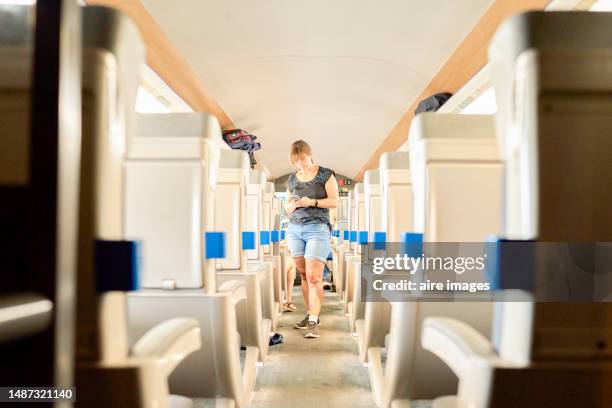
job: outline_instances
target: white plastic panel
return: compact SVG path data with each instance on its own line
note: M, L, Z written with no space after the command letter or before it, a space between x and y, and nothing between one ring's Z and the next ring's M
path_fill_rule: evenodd
M383 199L384 203L382 208L387 210L383 212L383 221L386 227L387 238L387 242L401 242L402 233L407 232L414 232L413 221L413 213L412 188L410 184L395 184L386 188L386 194Z
M369 231L370 239L372 241L374 232L379 232L384 230L382 220L382 198L380 195L370 196L367 208L366 229Z
M241 203L243 191L239 184L219 184L216 189L215 200L215 230L225 232L226 236L226 258L218 260L222 268L231 270L240 269L241 265Z
M256 192L253 194L247 194L246 199L246 220L245 231L254 231L256 234L256 248L252 250L247 250L247 259L252 260L259 259L260 244L259 239L259 231L263 229L260 223L261 218L262 202L261 192Z
M400 242L402 232L415 232L415 227L413 223L413 190L410 167L410 157L409 152L401 152L391 152L381 155L379 167L382 199L382 213L381 218L382 226L381 230L387 232L387 242Z
M125 234L128 239L142 240L142 260L141 283L144 288L161 288L164 280L172 279L178 288L199 288L203 287L202 268L201 208L202 204L202 167L199 161L134 161L125 163Z
M450 164L438 163L429 164L427 168L427 190L425 220L425 241L458 242L466 241L483 242L489 235L501 233L501 181L503 177L503 165L499 163L473 163L465 162L464 164L454 163Z

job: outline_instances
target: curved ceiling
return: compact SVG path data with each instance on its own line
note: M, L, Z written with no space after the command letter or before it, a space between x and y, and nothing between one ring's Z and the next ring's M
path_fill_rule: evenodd
M207 88L236 125L258 136L264 148L256 153L257 160L269 169L274 178L291 171L287 156L290 142L302 138L311 144L315 161L340 173L355 175L439 69L494 0L391 0L383 2L344 0L331 1L265 0L183 1L143 0L144 5L171 41L186 58Z

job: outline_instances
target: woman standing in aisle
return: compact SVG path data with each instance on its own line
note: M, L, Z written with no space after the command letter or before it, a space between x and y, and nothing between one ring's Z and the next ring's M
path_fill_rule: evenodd
M305 141L299 140L292 144L289 156L290 161L297 171L288 178L288 199L285 209L290 218L287 236L287 243L297 269L301 276L301 287L307 312L305 318L296 324L295 328L305 330L305 338L319 338L318 328L319 316L323 299L322 277L324 266L330 251L330 228L329 209L336 208L338 199L338 186L332 170L313 164L311 148Z

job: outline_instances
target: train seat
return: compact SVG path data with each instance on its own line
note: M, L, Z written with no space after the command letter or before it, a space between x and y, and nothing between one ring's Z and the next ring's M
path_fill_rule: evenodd
M413 231L412 222L412 181L410 175L410 157L408 152L390 152L382 155L379 163L380 181L382 201L380 213L381 221L381 229L385 234L386 243L401 243L402 232ZM366 302L364 311L363 330L359 335L359 349L360 361L367 363L370 347L373 353L382 354L386 353L385 339L389 331L391 307L388 302L382 301L378 302ZM371 372L370 377L374 385L380 384L380 376ZM382 362L380 367L372 367L377 373L382 372Z
M135 113L133 109L145 52L136 28L128 18L116 11L100 7L84 7L83 12L82 117L82 130L78 238L78 278L77 345L78 354L76 385L85 388L95 388L100 392L81 395L78 402L88 406L110 406L121 398L123 404L138 406L165 406L171 403L169 396L169 376L182 367L181 361L201 348L200 324L196 320L177 315L163 319L148 327L131 346L128 342L128 320L126 291L136 288L135 278L128 279L128 269L137 270L136 245L125 241L122 209L124 173L123 164L127 138L133 129ZM126 398L117 385L121 378L127 383L138 384L139 391ZM176 397L173 404L184 405L189 403L188 399ZM121 256L128 245L132 251L132 257Z
M170 388L188 396L213 398L218 395L234 400L241 406L249 399L254 387L258 349L248 344L244 353L240 354L240 336L233 309L245 302L246 291L243 283L229 282L216 286L216 259L206 259L206 232L214 229L214 197L221 150L225 147L217 120L213 116L203 113L173 113L169 114L138 114L135 133L129 138L127 159L124 164L125 174L124 223L126 237L143 241L142 256L141 290L129 294L128 301L130 339L135 339L147 328L170 316L186 316L197 319L201 327L207 327L202 332L202 349L193 355L171 377Z
M354 210L352 214L353 218L353 243L353 251L349 253L343 253L342 263L343 285L343 296L344 312L346 316L349 316L349 311L352 307L355 283L355 271L361 262L362 244L361 239L363 235L361 232L365 230L365 206L364 183L357 183L354 188L352 198L354 202L353 205ZM350 325L350 330L354 331L353 325ZM367 244L367 237L364 242Z
M365 230L367 234L368 247L361 257L368 257L370 261L373 257L372 246L370 243L374 242L375 234L382 232L382 204L380 180L380 170L367 170L364 175L364 190ZM363 278L361 274L361 258L360 261L354 264L355 268L355 276L353 290L353 302L349 309L349 325L356 334L360 342L364 332L365 303L361 299L362 294L361 283Z
M259 239L255 239L255 249L246 250L247 260L247 266L250 271L262 271L264 277L261 282L262 305L263 317L271 321L271 331L276 330L278 315L280 311L280 303L276 299L276 291L275 284L280 282L280 278L275 275L280 272L279 261L276 257L271 256L267 259L264 258L265 249L272 245L271 238L272 232L268 229L264 228L266 219L264 212L264 192L267 182L267 178L266 173L260 170L249 170L249 178L246 187L245 207L246 211L246 225L245 230L250 231L257 231ZM268 228L269 226L269 207L268 209Z
M248 156L245 152L236 150L222 150L215 197L215 230L225 231L227 246L226 257L217 263L217 284L237 279L246 281L247 300L239 311L238 318L242 333L247 333L242 339L243 345L256 345L259 350L259 358L261 362L265 361L269 347L269 339L272 328L272 322L270 318L264 316L264 297L263 290L268 291L265 297L268 301L273 300L273 269L270 264L250 265L247 256L247 250L256 249L259 231L248 231L246 227L247 217L246 200L249 181L249 161ZM249 241L252 246L247 247L242 233L249 233L253 236Z
M278 314L282 313L282 308L279 306L283 304L284 298L284 293L286 286L286 275L282 266L282 262L279 250L279 244L281 240L280 221L277 224L276 219L279 214L279 203L275 196L275 189L274 182L270 181L266 181L263 193L263 231L277 231L271 235L271 241L269 245L264 245L263 250L264 250L263 259L264 261L273 263L274 267L274 301L276 310L278 303Z
M415 230L422 233L424 242L482 243L482 251L487 237L498 232L500 227L501 187L503 166L499 158L492 116L439 114L423 114L416 117L412 124L409 144L411 173L413 182L414 200L413 222ZM384 373L384 383L379 401L385 407L403 400L429 398L445 394L445 390L454 389L457 383L453 372L436 357L421 348L419 341L422 320L429 316L450 316L468 321L482 333L489 333L491 326L492 308L490 302L468 302L461 300L442 302L412 301L392 302L391 323L389 332L387 362Z
M607 108L612 88L612 78L609 68L611 44L603 39L611 34L612 21L609 13L532 12L510 18L499 29L488 51L499 108L496 115L497 133L506 163L502 237L517 241L531 241L558 243L599 243L612 241L612 217L610 213L612 166L607 153L612 150L612 141L608 136L612 127L612 117ZM537 302L538 287L512 286L499 286L500 294L511 296L520 295L523 301L498 302L495 306L495 329L489 339L469 325L453 319L430 318L425 321L421 340L424 347L437 355L455 371L460 378L457 396L442 398L435 402L447 407L582 406L605 406L612 398L612 355L606 345L612 341L610 302L600 300ZM604 255L596 248L589 256L591 273L597 275L610 269L609 245ZM550 273L550 264L537 262L527 270L520 269L534 282L540 282ZM498 268L496 275L516 274L518 270ZM461 355L456 352L458 345L463 345Z

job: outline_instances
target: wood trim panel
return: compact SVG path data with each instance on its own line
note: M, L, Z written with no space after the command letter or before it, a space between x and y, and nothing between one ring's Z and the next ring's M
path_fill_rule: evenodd
M417 104L426 97L439 92L456 92L478 72L487 62L487 53L490 41L500 24L507 18L515 14L530 10L543 10L550 0L496 0L485 13L476 25L413 103L409 107L407 111L385 139L368 160L360 171L353 179L361 181L366 170L378 167L379 159L383 153L397 150L408 139L408 132Z
M216 116L223 129L235 128L232 121L206 89L187 60L169 40L154 19L139 0L87 0L87 4L113 8L121 11L132 19L138 27L147 50L147 64L196 112L207 112Z

